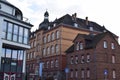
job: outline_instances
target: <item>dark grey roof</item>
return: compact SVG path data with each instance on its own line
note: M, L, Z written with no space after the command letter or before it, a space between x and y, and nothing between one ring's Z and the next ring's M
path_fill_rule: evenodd
M89 34L91 35L80 34L79 33L75 39L78 37L79 40L80 37L84 38L85 42L85 47L83 48L88 49L96 48L96 46L102 38L108 34L112 36L111 37L116 41L115 36L114 34L108 31L106 32L95 35ZM73 45L67 49L66 52L66 53L70 53L74 52L74 47L76 46Z
M74 23L78 24L78 27L75 28L85 29L89 30L90 27L93 27L93 30L96 31L102 32L107 29L104 28L106 27L101 26L95 22L89 21L88 20L88 25L86 25L86 20L84 19L79 18L71 16L72 15L67 14L63 16L58 19L56 19L52 22L46 23L47 25L48 27L48 25L52 28L54 24L59 25L60 24L64 24L72 26L70 27L75 27L74 24ZM42 24L45 22L40 23ZM41 28L40 26L39 30ZM44 23L44 25L45 25L45 24Z

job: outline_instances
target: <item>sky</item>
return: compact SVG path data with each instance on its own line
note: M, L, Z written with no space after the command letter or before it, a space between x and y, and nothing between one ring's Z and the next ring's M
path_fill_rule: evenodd
M120 23L120 9L119 0L6 0L17 7L23 12L23 16L29 19L29 22L35 26L33 27L32 27L31 31L36 31L34 30L38 29L39 24L44 20L44 14L46 10L49 12L49 21L53 21L57 18L59 18L66 14L70 14L71 15L75 13L77 13L77 17L80 18L85 19L85 17L88 17L88 20L93 21L101 25L102 26L104 25L106 28L107 29L112 32L118 36L120 36L120 29L119 31Z

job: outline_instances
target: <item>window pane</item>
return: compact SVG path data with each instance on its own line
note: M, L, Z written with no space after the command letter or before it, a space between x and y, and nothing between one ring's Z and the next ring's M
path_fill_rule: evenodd
M4 32L7 32L7 23L8 22L4 21L3 26L4 27L2 27Z
M23 36L23 27L19 27L19 35Z
M8 23L8 32L12 33L13 24L12 23Z
M17 35L14 34L13 37L13 41L16 41L17 43Z
M14 34L18 34L18 25L14 25Z
M6 36L6 32L2 32L2 38L4 38L5 40Z
M18 52L18 60L23 60L23 57L24 51L20 50Z
M12 58L15 59L17 59L17 50L13 50L12 54Z
M6 49L6 57L11 58L11 50L10 49Z
M24 44L28 44L28 38L24 37Z
M2 57L5 57L5 48L2 48Z
M19 36L19 42L22 43L22 36Z
M12 40L12 33L7 33L7 40Z
M28 29L25 28L24 31L24 36L28 38Z

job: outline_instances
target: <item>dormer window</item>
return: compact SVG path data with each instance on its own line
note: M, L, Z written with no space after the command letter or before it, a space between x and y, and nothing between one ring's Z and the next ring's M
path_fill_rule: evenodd
M90 31L93 31L93 27L90 27Z
M73 26L78 27L78 24L76 23L73 24L75 25Z
M48 30L50 30L50 26L48 26Z
M53 27L57 26L56 25L56 23L54 23Z

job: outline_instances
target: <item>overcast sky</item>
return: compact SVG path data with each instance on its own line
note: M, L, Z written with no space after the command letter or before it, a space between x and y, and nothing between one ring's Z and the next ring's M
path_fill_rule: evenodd
M47 10L49 13L49 21L52 21L56 19L56 18L60 18L62 16L66 14L68 14L72 15L73 13L77 13L77 17L85 19L86 15L90 21L93 21L101 25L103 25L109 30L115 34L119 36L120 36L120 7L119 0L6 0L11 3L17 7L23 12L23 16L28 18L31 24L35 25L34 26L32 29L32 31L36 30L41 22L43 21L44 17L44 12Z

